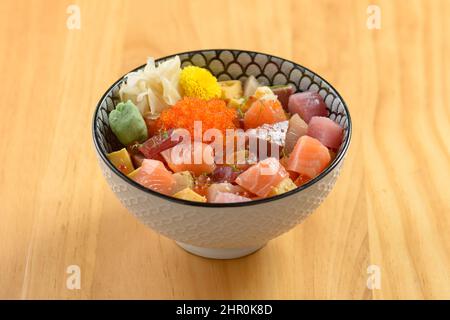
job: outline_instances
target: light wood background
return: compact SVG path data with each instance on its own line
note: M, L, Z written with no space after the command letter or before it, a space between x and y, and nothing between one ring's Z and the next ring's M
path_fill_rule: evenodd
M450 1L380 1L126 1L39 1L9 0L0 3L0 160L0 298L165 298L282 298L421 299L450 298L450 6ZM110 84L127 71L145 62L147 55L156 57L198 48L241 48L271 53L297 61L324 76L340 91L351 109L354 127L353 139L342 175L327 200L307 221L270 243L256 254L233 261L213 261L191 255L178 248L174 242L143 226L123 208L105 182L96 161L91 140L91 117L96 103ZM368 30L366 7L371 3L381 7L381 30ZM66 26L68 4L79 5L81 16L81 30L69 30ZM68 290L66 267L77 264L81 269L81 290ZM366 285L368 265L378 265L381 272L381 289L369 290Z

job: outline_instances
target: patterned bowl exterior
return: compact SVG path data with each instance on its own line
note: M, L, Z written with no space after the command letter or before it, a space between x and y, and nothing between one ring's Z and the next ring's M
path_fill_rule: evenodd
M338 176L350 141L351 129L351 122L348 110L343 100L333 87L313 72L295 63L270 55L254 52L235 50L203 50L178 54L183 66L194 65L207 68L220 80L238 79L243 80L253 74L262 84L274 85L291 83L299 91L315 91L322 95L330 112L330 118L345 128L344 141L334 161L323 173L302 187L279 196L241 204L210 204L194 203L165 196L144 188L122 174L107 160L105 154L121 147L109 128L108 113L113 110L118 102L118 91L123 78L114 83L101 99L94 114L93 125L94 142L102 171L108 183L123 204L143 223L161 234L177 241L200 247L219 248L239 248L259 246L289 230L299 223L318 207L332 189ZM158 60L164 61L170 56Z

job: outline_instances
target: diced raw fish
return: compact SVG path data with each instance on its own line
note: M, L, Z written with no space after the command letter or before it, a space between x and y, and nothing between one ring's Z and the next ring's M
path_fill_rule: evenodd
M170 169L174 172L189 171L198 176L202 174L210 174L215 168L214 155L213 148L209 145L198 142L189 142L180 144L172 148L163 151L161 154L167 163Z
M290 118L289 122L289 126L286 134L285 151L289 154L293 150L298 139L302 136L306 134L308 126L304 120L300 118L299 114L295 114Z
M208 202L215 203L231 203L244 202L251 201L251 199L238 195L232 193L224 192L217 192L215 197L210 201Z
M168 195L172 194L176 182L172 175L172 173L166 169L163 163L159 161L151 159L143 159L142 165L137 173L133 179L140 184L155 191Z
M270 100L274 101L278 100L277 97L270 88L271 87L265 86L261 86L257 88L253 96L251 97L258 101L259 99L264 100Z
M311 180L310 178L304 175L299 174L297 178L297 179L294 180L294 182L298 187L306 183Z
M136 168L141 166L144 159L146 159L146 158L139 150L140 144L136 144L126 148L129 152L134 166ZM160 153L153 155L151 159L157 160L162 162L166 165L165 159L162 157Z
M150 112L146 112L143 116L144 120L146 124L148 133L148 137L151 137L157 134L158 129L157 127L157 123L158 117L156 117Z
M247 195L246 191L241 187L240 186L225 182L226 183L214 183L208 186L207 193L206 195L209 202L212 202L215 198L218 192L226 193L230 193L238 195L243 196Z
M278 122L287 120L286 114L279 101L275 100L256 100L251 106L245 113L244 118L244 125L245 129L257 128L265 124L273 124Z
M330 155L328 149L318 140L304 134L297 142L292 152L289 157L287 169L298 173L302 175L305 175L310 178L314 178L326 168L330 162Z
M217 137L209 144L213 147L214 151L215 162L218 164L231 164L235 163L234 158L235 153L239 150L244 150L246 140L248 139L244 131L240 129L236 130L231 130L221 137Z
M242 171L243 170L237 170L232 167L228 165L221 165L216 167L212 173L211 178L212 182L228 182L233 183L237 177Z
M239 128L245 128L245 123L244 118L239 118L238 120Z
M130 153L131 158L133 163L136 168L141 166L143 161L143 160L147 159L138 151L137 153L133 154ZM167 165L166 161L165 160L161 155L162 154L157 154L151 159L161 161L165 166L169 171L170 169Z
M328 116L328 111L325 103L321 95L317 93L307 91L305 92L296 93L290 96L288 105L289 113L293 114L297 113L308 124L310 120L313 116Z
M307 135L317 139L324 145L329 148L337 150L341 144L343 137L343 128L332 120L326 117L313 117L310 121L308 126Z
M245 80L244 84L243 95L244 97L248 97L252 96L260 85L256 78L252 75L251 75Z
M130 155L132 161L135 168L137 168L141 166L143 161L145 158L143 154L139 151L139 144L134 144L129 146L128 145L127 149Z
M226 156L226 164L233 166L236 170L237 171L243 171L247 169L253 164L257 162L257 156L249 152L250 151L246 149L242 149L231 153L232 154Z
M259 139L265 140L270 143L273 143L281 147L285 145L285 141L286 135L288 129L289 121L282 121L272 124L264 124L257 128L249 129L245 132L248 137L253 137Z
M273 187L277 185L285 178L289 175L287 172L277 159L273 158L268 158L263 160L252 166L237 177L236 183L247 190L257 195L257 196L264 197L268 195Z
M336 157L337 153L331 150L329 150L331 159L332 162Z
M167 164L165 160L162 156L161 154L158 154L152 158L155 160L157 160L163 162L163 163L166 167L166 168L170 170L170 169Z
M137 153L135 154L131 154L131 158L133 163L135 167L139 167L143 164L142 163L145 158L141 153Z
M210 177L205 175L200 175L195 180L195 184L193 190L197 193L203 196L206 196L208 192L208 190L212 182Z
M262 160L271 157L275 157L279 158L279 156L281 149L285 144L286 135L288 128L288 121L283 121L272 124L264 124L258 128L246 130L246 134L248 138L248 145L250 149L254 148L257 150L249 150L253 153L258 155L258 159ZM260 143L263 147L265 142L266 149L260 147Z
M171 129L165 132L162 132L152 137L139 146L139 150L146 158L151 159L153 158L161 152L168 149L174 147L183 140L179 137L173 136L174 130Z
M283 156L280 160L281 165L287 170L290 179L295 182L299 175L297 172L291 171L286 169L288 164L289 158L288 156Z
M271 87L273 93L275 94L285 110L288 110L289 97L294 93L294 89L292 85L288 84L288 85L275 86Z

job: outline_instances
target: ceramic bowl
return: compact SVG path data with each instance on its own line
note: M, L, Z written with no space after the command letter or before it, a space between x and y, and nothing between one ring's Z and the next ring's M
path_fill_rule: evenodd
M202 50L178 53L183 66L194 65L207 68L220 80L245 79L252 74L264 85L292 84L299 91L315 91L322 95L329 110L329 117L345 129L344 139L336 157L327 169L318 176L299 188L274 197L243 203L219 204L190 202L161 194L141 186L117 170L107 158L106 154L121 147L109 128L108 114L119 103L118 90L124 78L117 80L106 92L100 100L95 110L93 118L93 137L95 148L103 174L112 190L127 209L140 221L157 232L177 242L181 247L190 252L204 257L224 259L235 258L250 254L263 246L270 240L286 232L301 222L318 207L332 189L339 174L349 145L351 133L351 121L347 106L337 91L323 78L306 68L291 61L263 53L238 50ZM157 61L162 61L174 56L167 56Z

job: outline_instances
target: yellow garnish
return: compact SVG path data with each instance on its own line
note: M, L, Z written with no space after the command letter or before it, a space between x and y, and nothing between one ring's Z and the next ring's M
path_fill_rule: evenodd
M207 201L206 197L202 196L194 191L190 188L186 188L174 194L173 197L186 200L200 202L207 202Z
M113 163L113 165L123 173L129 175L134 169L130 156L126 148L122 148L124 149L107 154L108 159Z
M221 94L221 88L218 83L216 78L207 70L196 66L186 66L181 72L180 76L179 83L183 91L185 96L198 98L202 99L207 100L215 98L220 98Z

